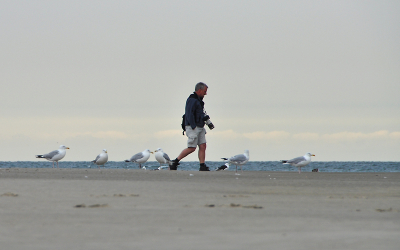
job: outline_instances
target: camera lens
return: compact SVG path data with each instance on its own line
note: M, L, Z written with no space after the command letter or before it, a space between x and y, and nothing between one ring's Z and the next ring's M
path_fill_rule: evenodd
M210 119L209 118L206 122L206 123L210 130L211 130L215 127L214 126Z
M205 120L205 122L211 131L214 127L214 126L210 119L211 118L207 115L205 115L203 119L204 122Z

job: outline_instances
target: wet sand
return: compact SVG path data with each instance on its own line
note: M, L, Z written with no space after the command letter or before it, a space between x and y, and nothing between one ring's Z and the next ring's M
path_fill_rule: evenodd
M363 249L400 249L400 173L314 173L245 171L240 176L231 171L212 172L92 169L0 169L0 245L2 249L195 249Z

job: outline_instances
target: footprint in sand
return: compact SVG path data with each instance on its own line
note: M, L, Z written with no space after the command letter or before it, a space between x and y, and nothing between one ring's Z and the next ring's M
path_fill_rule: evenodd
M244 205L232 203L231 204L227 206L232 207L238 207L247 208L260 209L264 208L262 206L254 205ZM205 207L217 207L213 204L206 204ZM223 204L222 206L224 206Z
M8 192L1 195L3 198L3 196L6 197L16 197L19 195L14 193Z
M79 204L73 207L78 208L85 208L87 207L91 208L104 207L108 207L108 204L95 204L87 206L84 204Z

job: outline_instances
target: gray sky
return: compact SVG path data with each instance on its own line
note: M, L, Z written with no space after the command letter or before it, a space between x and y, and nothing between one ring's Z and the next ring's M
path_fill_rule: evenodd
M0 100L0 161L36 160L33 155L50 152L62 144L71 147L64 161L91 160L105 148L109 150L109 161L122 161L147 148L154 150L160 147L174 159L186 145L186 137L181 134L180 125L186 99L200 80L209 85L208 94L205 98L206 108L216 128L207 133L207 160L217 160L250 150L250 160L255 161L272 161L296 157L308 152L316 154L315 161L400 161L400 1L200 1L59 1L0 1L0 79L1 83ZM197 152L184 159L197 161Z

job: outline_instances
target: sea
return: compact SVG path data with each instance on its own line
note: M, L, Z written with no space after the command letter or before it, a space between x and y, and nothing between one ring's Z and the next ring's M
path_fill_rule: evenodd
M400 172L400 162L389 162L367 161L352 161L348 162L342 161L332 161L322 162L315 161L306 166L301 168L301 172L310 172L314 169L318 169L319 172ZM278 161L250 161L242 167L244 171L298 171L297 167L293 167L289 165L285 165ZM2 161L0 164L0 168L52 168L53 163L48 161ZM98 168L98 166L90 162L80 161L59 161L59 168L70 168L83 169ZM123 162L110 161L100 168L111 169L139 169L139 164ZM199 162L182 161L177 170L188 171L199 171ZM145 166L146 170L158 170L160 164L155 161L149 161L141 166ZM205 163L212 171L225 164L221 161L211 161ZM231 165L227 171L235 171L235 166ZM241 170L239 166L237 170Z

